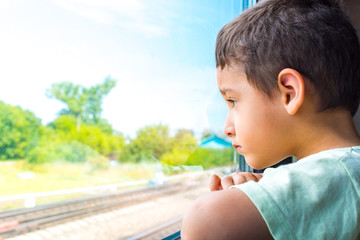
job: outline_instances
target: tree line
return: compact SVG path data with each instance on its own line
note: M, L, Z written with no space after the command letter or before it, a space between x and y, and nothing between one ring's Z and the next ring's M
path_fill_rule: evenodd
M178 130L174 136L170 135L169 126L160 124L145 126L138 130L135 139L126 138L122 133L115 130L106 120L101 117L103 98L116 86L116 80L109 77L102 83L87 88L70 82L65 82L54 84L47 90L46 95L50 98L54 98L64 103L66 107L60 110L57 118L46 125L42 124L40 119L33 113L18 106L13 106L0 101L0 160L19 159L26 159L29 163L37 164L60 161L75 162L91 161L100 165L110 158L123 162L159 161L165 164L174 165L201 165L208 167L230 163L232 154L230 150L198 149L199 140L195 138L192 130L182 129Z

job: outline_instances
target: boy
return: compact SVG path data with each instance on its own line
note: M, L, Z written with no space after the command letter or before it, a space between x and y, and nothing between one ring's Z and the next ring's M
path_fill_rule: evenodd
M235 173L222 179L212 175L210 187L213 191L197 199L184 216L182 232L182 239L354 239L360 236L360 140L355 130L352 118L358 108L360 91L360 52L359 41L354 29L335 0L263 0L254 7L249 9L229 23L219 32L216 45L217 78L218 86L229 108L224 128L225 134L232 138L233 145L240 154L244 155L249 165L256 169L268 167L289 156L295 156L300 161L284 166L266 169L263 175L247 173Z

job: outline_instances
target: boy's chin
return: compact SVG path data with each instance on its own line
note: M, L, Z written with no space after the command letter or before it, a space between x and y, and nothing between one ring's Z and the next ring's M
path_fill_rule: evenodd
M246 159L247 164L252 168L256 170L258 170L266 168L266 165L264 168L264 165L253 161L249 161Z
M262 161L261 159L254 157L248 157L248 158L245 156L246 161L249 166L256 170L258 170L266 168L272 166L273 164L266 161L267 160Z

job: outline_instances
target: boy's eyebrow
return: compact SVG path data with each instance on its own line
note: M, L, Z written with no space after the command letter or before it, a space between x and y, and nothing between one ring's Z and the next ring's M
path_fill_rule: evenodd
M223 89L219 89L222 95L225 95L229 92L234 92L234 90L230 88L225 88Z

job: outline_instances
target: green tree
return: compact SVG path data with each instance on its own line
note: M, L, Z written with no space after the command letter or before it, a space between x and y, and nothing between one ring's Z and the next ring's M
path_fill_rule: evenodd
M115 80L109 77L107 78L106 78L104 82L100 84L98 84L89 88L84 88L84 92L85 96L87 96L86 100L85 114L87 115L85 119L89 121L88 123L98 124L101 119L102 107L101 107L103 100L104 96L108 95L109 92L114 88L116 84Z
M64 82L52 84L51 88L47 90L46 95L50 98L54 98L64 103L67 107L60 111L60 115L71 115L76 117L77 121L77 130L80 130L80 125L82 121L89 124L98 124L101 120L102 106L103 98L116 86L116 81L108 76L103 83L87 88L81 85L70 83L72 82Z
M0 101L0 159L2 160L7 159L24 158L29 151L38 143L42 129L41 121L31 112L23 109L19 107L15 107L4 103Z
M40 163L58 161L78 162L91 161L95 161L97 165L104 161L108 155L120 152L125 144L125 139L121 134L114 131L110 125L106 123L106 127L103 126L104 130L98 125L84 123L79 131L77 130L76 123L76 117L69 115L62 115L45 127L40 142L36 147L30 151L27 158L30 163Z
M176 134L171 140L171 150L165 153L161 156L161 162L170 165L177 165L175 166L183 165L188 159L190 155L194 152L196 147L198 143L197 139L194 136L192 131L191 130L183 129L179 129Z
M49 127L52 127L60 137L64 140L74 140L84 144L98 152L102 154L107 155L111 154L115 152L119 152L125 145L125 139L121 134L114 131L110 125L104 122L103 123L102 127L94 124L83 124L80 130L77 130L76 123L76 119L74 116L64 115L56 119L56 120L49 124Z
M146 126L138 130L136 138L130 141L130 142L121 153L119 157L119 161L124 161L139 162L145 160L154 159L159 159L163 154L171 149L171 143L169 133L169 128L165 125L160 124L158 125L154 125Z

